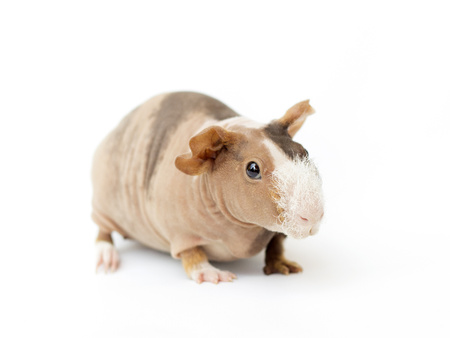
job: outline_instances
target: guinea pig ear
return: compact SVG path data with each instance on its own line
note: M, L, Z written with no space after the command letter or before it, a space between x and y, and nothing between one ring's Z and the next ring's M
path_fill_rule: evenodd
M289 109L287 111L283 117L276 121L284 126L287 130L291 138L296 134L303 124L308 116L314 113L316 111L309 105L309 100L305 100L296 104Z
M190 139L189 146L192 152L178 156L175 161L175 166L184 173L190 175L199 175L207 171L211 167L219 152L225 147L235 142L238 136L236 133L228 131L221 127L217 126L213 126L205 129Z

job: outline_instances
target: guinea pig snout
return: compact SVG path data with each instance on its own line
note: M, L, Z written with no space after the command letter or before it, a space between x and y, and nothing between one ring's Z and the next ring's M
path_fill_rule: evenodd
M323 211L318 221L311 225L311 226L310 230L309 235L313 236L314 235L319 231L320 223L323 217L324 213Z
M287 162L273 172L274 193L272 193L272 197L277 206L278 216L278 220L280 224L280 231L295 238L303 238L318 232L319 226L324 213L322 187L322 183L316 167L310 160L300 159Z

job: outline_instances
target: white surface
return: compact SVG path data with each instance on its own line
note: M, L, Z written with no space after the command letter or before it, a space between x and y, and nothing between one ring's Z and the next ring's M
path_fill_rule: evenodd
M195 336L200 337L449 337L450 274L449 169L450 78L449 23L446 2L379 1L368 4L361 1L261 2L156 2L12 2L2 2L0 6L0 150L1 156L0 336L5 337L161 337ZM211 94L246 116L265 122L282 115L293 103L309 98L317 113L309 118L296 138L310 153L322 173L326 203L326 218L318 235L302 241L287 240L287 256L303 265L304 273L291 276L263 276L263 256L218 266L235 272L239 279L232 284L198 285L186 278L179 261L117 237L122 266L114 275L95 275L94 225L90 219L90 163L95 147L129 110L156 93L184 89Z

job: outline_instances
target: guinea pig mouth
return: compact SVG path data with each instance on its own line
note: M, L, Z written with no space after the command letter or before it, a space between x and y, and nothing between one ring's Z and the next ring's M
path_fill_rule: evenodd
M271 196L276 205L278 216L277 222L279 225L279 230L284 233L295 238L304 238L317 232L320 221L323 215L323 205L322 182L315 165L308 159L295 158L293 161L288 161L275 170L272 174L272 183Z

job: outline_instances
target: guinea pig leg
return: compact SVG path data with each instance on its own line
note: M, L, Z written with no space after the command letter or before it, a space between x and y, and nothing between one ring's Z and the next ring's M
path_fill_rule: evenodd
M104 271L106 274L109 270L113 272L118 269L119 263L119 256L117 251L113 244L113 240L112 239L111 234L101 230L100 229L96 241L96 249L97 259L96 270L98 273L99 267L103 264Z
M181 257L182 263L187 275L193 280L198 283L207 282L211 282L215 284L219 283L220 281L225 282L230 282L237 278L236 275L228 271L222 271L214 267L210 264L204 251L199 247L194 247L194 248L186 250L181 253Z
M265 261L264 274L269 275L275 273L281 273L287 275L290 273L297 273L303 270L301 266L294 262L287 260L284 256L283 251L284 253L283 242L286 236L287 235L281 234L276 234L269 243L266 249Z

